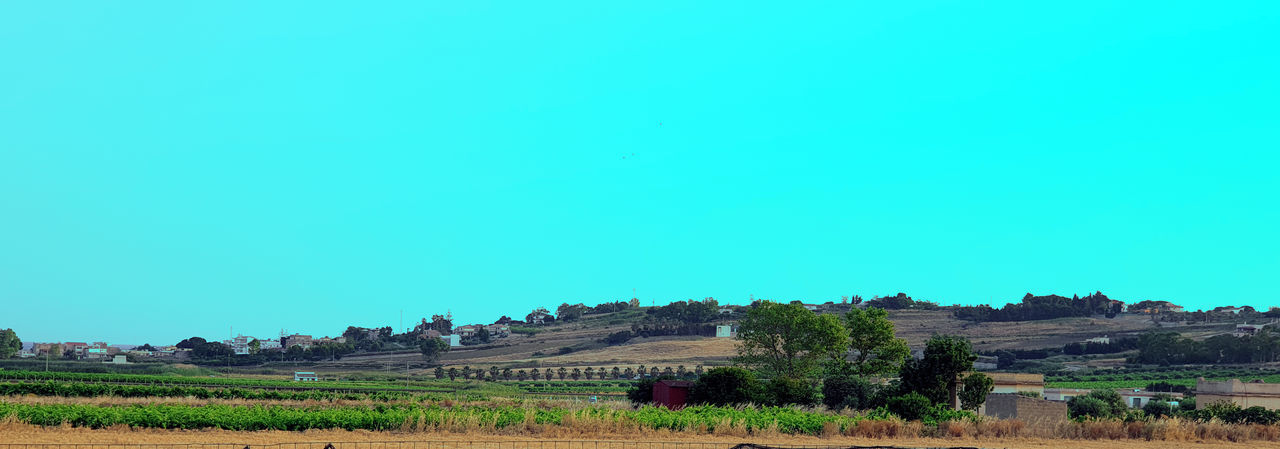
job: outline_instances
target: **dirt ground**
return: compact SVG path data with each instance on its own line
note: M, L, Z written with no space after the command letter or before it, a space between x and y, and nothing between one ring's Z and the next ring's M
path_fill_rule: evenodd
M435 433L384 432L331 430L298 432L271 431L241 432L217 430L188 431L148 429L132 430L127 428L93 429L62 427L41 427L12 423L0 424L0 442L12 444L208 444L263 445L283 443L313 443L318 448L328 442L341 449L345 443L394 442L457 442L461 448L481 449L487 446L478 443L494 443L493 448L522 447L522 442L544 443L550 449L553 441L564 443L559 446L590 448L599 440L599 448L616 447L630 449L677 449L683 446L669 443L715 443L734 444L746 442L758 444L820 446L866 446L885 445L922 448L971 447L1021 449L1167 449L1185 447L1209 449L1280 448L1280 443L1255 441L1246 443L1206 442L1133 441L1129 440L1107 441L1020 438L975 440L971 438L942 439L932 438L868 439L840 437L822 438L807 436L755 437L748 438L655 431L642 435L629 436L553 434L540 437ZM409 448L413 445L387 444L388 448ZM356 447L383 448L380 444L362 445Z

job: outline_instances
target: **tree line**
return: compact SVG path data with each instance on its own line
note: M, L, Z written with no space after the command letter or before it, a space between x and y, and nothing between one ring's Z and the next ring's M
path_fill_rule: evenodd
M1123 311L1124 303L1107 297L1100 291L1082 298L1077 295L1070 298L1057 295L1037 296L1027 293L1018 304L1011 303L999 308L994 308L989 305L965 306L957 307L952 314L959 319L977 322L997 322L1042 320L1071 317L1081 317L1102 316L1113 318Z

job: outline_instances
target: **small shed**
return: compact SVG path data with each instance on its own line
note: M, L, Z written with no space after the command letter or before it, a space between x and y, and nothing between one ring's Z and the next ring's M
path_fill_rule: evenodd
M318 376L313 372L295 372L294 381L318 381Z
M655 383L652 390L653 402L672 410L678 410L683 408L687 401L689 391L694 382L675 380L662 380Z

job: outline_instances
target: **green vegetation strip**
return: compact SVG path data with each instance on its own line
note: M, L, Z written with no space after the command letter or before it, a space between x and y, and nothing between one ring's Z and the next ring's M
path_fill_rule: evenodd
M75 382L95 382L164 385L236 386L258 388L268 388L354 390L403 389L442 392L452 392L465 384L447 385L441 382L423 386L423 382L415 382L411 385L393 382L343 381L300 382L282 380L247 379L241 378L212 378L154 375L98 373L48 372L0 370L0 380L42 381L47 380Z
M121 385L106 383L90 383L46 381L37 383L28 382L0 383L0 396L33 395L40 396L85 397L113 396L118 397L189 397L205 399L302 400L333 401L338 400L369 400L382 402L401 401L436 401L450 398L468 400L484 400L485 396L473 393L450 395L428 393L424 394L394 391L348 392L338 392L318 390L272 390L235 388L218 389L195 386Z
M1246 382L1258 380L1269 383L1280 383L1280 374L1273 372L1262 372L1258 370L1238 369L1207 369L1202 370L1139 371L1134 372L1081 375L1049 376L1046 380L1046 387L1055 388L1103 389L1116 388L1143 388L1154 382L1163 382L1174 385L1193 387L1200 376L1214 381L1237 379Z
M98 428L120 425L145 428L186 429L216 428L237 431L331 429L395 430L413 426L422 428L467 423L480 427L499 429L534 423L542 425L562 425L570 415L574 422L625 422L651 429L690 430L713 430L718 426L728 425L749 430L775 428L782 433L820 435L826 423L836 423L842 430L864 418L801 411L783 407L739 409L704 406L690 407L677 411L656 407L646 407L636 410L620 410L601 408L570 410L557 408L541 409L518 407L484 407L476 406L450 407L411 405L399 406L296 408L273 406L236 407L217 405L194 406L174 405L103 406L50 404L27 404L0 402L0 421L13 417L18 421L34 425L57 426L66 423L72 426Z

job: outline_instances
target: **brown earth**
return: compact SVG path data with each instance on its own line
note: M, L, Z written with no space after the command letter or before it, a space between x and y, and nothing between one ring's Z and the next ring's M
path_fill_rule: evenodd
M571 432L545 435L541 437L439 433L389 432L331 430L297 432L275 431L241 432L217 430L132 430L127 428L93 429L62 427L47 428L17 424L2 424L0 428L0 442L12 444L129 444L168 445L191 444L225 444L230 447L287 443L300 443L298 449L319 449L325 444L333 442L338 449L343 449L344 442L359 443L358 448L394 449L455 447L461 449L635 449L726 449L733 444L749 442L758 444L821 447L877 446L884 445L940 448L962 446L1020 449L1168 449L1172 447L1193 447L1207 449L1280 448L1280 443L1252 441L1245 443L1215 441L1071 440L1035 438L1003 438L978 440L971 438L893 438L883 439L839 437L825 438L807 436L739 437L654 431L638 435L614 436L605 434L583 435ZM707 447L699 447L688 443L720 443ZM426 445L425 442L451 442L457 445L436 444ZM385 445L370 442L394 442Z

